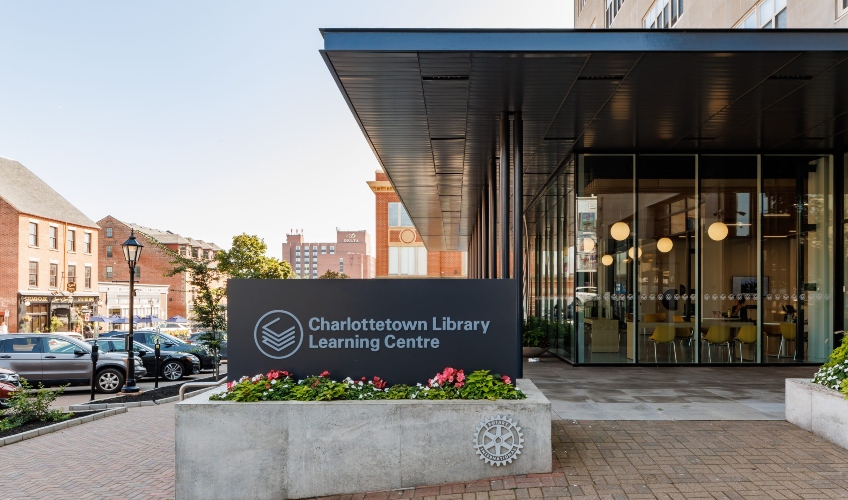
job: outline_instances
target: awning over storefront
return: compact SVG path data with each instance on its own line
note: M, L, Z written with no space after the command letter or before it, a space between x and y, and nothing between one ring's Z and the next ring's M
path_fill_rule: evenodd
M528 206L560 165L574 152L741 152L780 153L845 151L848 144L848 32L843 30L583 31L376 30L325 29L322 54L361 129L430 250L465 250L474 228L490 163L497 156L500 113L520 112L523 120L523 205Z

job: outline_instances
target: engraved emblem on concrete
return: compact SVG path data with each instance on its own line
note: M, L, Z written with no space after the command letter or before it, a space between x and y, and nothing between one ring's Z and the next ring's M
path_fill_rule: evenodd
M523 432L509 416L490 416L478 425L473 435L473 443L476 454L487 463L494 466L503 466L513 461L520 454L523 447Z

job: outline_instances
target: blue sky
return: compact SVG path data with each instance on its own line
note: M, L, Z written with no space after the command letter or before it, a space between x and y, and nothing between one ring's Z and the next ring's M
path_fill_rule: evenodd
M573 1L432 0L425 2L372 0L304 2L282 1L206 1L170 1L2 2L0 12L0 156L19 160L95 221L107 215L230 247L231 236L245 232L261 236L269 245L269 254L279 258L286 231L303 228L309 241L334 241L336 228L374 230L374 198L364 181L373 179L377 163L318 52L323 45L318 27L571 28Z

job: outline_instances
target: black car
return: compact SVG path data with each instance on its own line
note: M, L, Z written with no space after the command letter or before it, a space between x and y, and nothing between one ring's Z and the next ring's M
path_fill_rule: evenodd
M180 380L185 376L200 373L200 361L198 357L192 354L184 352L166 352L162 351L160 355L159 368L160 374L164 379L173 381ZM143 344L134 342L133 346L138 360L142 362L147 371L148 376L154 376L156 368L155 351ZM125 339L113 337L108 338L101 338L97 341L101 352L126 352ZM89 344L94 344L93 338L85 341Z
M227 332L216 332L216 334L221 340L221 347L218 354L221 359L227 359ZM192 344L201 345L205 345L205 342L200 338L203 336L209 334L209 332L198 332L190 335L189 340Z
M134 332L133 339L134 343L141 343L152 349L155 343L155 340L158 336L161 352L186 352L195 355L200 359L201 369L214 369L214 362L212 357L207 349L199 345L192 345L167 334L149 330L139 330ZM126 338L127 332L122 331L112 331L100 335L101 338L113 338L111 337Z

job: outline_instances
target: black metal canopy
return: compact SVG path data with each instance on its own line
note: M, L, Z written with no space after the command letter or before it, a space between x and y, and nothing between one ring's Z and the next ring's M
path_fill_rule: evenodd
M368 142L393 184L429 250L465 250L479 204L487 165L497 155L499 113L520 110L524 121L524 201L528 203L572 152L742 152L757 153L842 152L848 149L848 30L568 30L546 31L325 29L322 55Z

